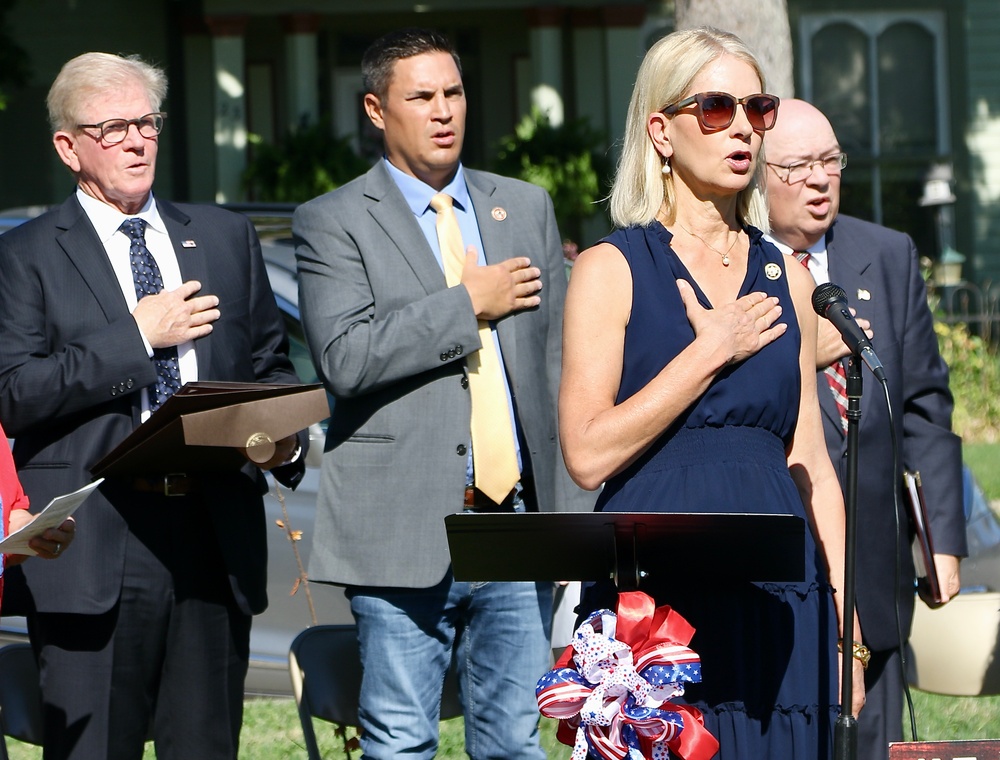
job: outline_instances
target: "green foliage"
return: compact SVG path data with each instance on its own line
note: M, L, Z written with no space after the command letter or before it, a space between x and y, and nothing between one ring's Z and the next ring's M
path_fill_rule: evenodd
M546 114L535 108L515 127L515 133L501 139L492 168L496 173L521 179L545 188L552 197L558 225L564 236L578 235L579 221L591 216L599 210L597 204L607 193L610 164L602 149L604 141L601 134L590 128L587 119L568 121L559 126L552 126Z
M252 157L242 179L249 199L254 201L300 203L336 188L370 169L367 162L354 152L347 138L332 138L327 123L320 122L314 125L307 124L291 132L277 144L264 143L259 136L251 135Z
M963 461L972 471L986 498L991 501L1000 501L1000 470L997 466L1000 461L1000 443L977 443L964 440L962 448Z
M5 85L23 86L28 82L30 75L30 68L28 56L24 50L14 42L8 30L6 15L13 6L17 0L0 0L0 84ZM0 111L4 110L8 101L8 94L4 89L0 89Z
M948 324L938 320L934 325L942 355L950 369L950 387L955 398L955 408L953 426L956 432L969 442L1000 442L1000 358L995 350L977 336L971 334L964 323Z
M944 741L989 739L1000 736L1000 696L955 697L939 695L911 688L919 738L922 741ZM911 738L907 714L904 721L904 736L907 741Z

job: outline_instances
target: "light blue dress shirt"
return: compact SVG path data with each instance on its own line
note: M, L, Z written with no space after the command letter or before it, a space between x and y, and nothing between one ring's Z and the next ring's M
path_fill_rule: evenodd
M443 272L444 266L436 229L436 213L430 206L430 200L438 191L423 182L393 166L387 159L383 159L387 169L414 215ZM452 197L456 216L465 246L474 245L478 253L479 265L486 266L486 260L478 223L464 176L463 168L460 164L452 181L440 191ZM500 361L510 416L518 465L523 470L516 417L502 353L495 326L491 324L491 333ZM467 467L467 484L473 484L473 462L470 445L470 455Z

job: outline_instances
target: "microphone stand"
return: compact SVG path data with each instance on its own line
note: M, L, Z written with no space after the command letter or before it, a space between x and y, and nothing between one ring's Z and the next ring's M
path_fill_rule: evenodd
M853 688L853 641L856 589L855 559L856 555L859 425L861 416L860 405L863 388L860 354L855 353L848 360L846 375L847 385L847 468L845 490L845 553L844 592L842 631L842 656L841 660L842 676L841 713L836 722L834 736L834 760L855 760L857 755L858 725L857 718L851 713Z

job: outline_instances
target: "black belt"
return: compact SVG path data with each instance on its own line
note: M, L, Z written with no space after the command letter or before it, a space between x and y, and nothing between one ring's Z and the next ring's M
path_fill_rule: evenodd
M517 489L512 489L508 495L499 503L494 501L480 490L472 486L468 486L465 490L465 496L464 503L465 509L482 512L510 512L514 511L514 497Z
M166 496L185 496L197 492L200 488L201 483L197 478L184 473L170 473L166 475L137 477L130 482L133 490L146 493L153 493Z

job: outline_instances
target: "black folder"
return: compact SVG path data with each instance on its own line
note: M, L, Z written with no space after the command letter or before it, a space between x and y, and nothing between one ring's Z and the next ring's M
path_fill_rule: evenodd
M915 571L918 580L932 601L938 604L942 603L941 585L934 560L935 550L923 488L919 471L905 471L903 475L906 500L915 533L912 548Z

